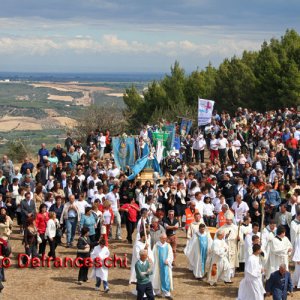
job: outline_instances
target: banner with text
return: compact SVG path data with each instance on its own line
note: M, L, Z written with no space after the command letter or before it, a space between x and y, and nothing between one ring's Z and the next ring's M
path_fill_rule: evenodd
M214 105L215 101L211 100L203 99L198 98L198 126L203 126L211 123L211 119Z

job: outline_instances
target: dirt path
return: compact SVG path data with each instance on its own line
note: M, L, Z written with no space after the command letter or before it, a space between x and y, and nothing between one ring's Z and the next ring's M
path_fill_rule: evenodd
M119 299L136 299L131 293L135 286L128 284L130 272L130 268L124 269L116 268L109 271L109 278L110 293L104 294L102 290L98 292L94 290L94 286L95 282L93 280L80 286L76 284L78 269L66 268L61 269L49 268L42 268L34 269L30 268L20 269L16 266L16 257L18 253L23 253L20 234L14 233L11 240L12 244L14 257L12 261L13 266L6 271L7 282L4 283L5 287L1 295L1 299L18 300L36 300L45 299L49 300L86 299ZM175 299L195 300L196 299L235 299L237 296L238 284L243 275L238 273L232 286L226 286L222 282L216 287L211 287L205 283L194 279L190 271L188 271L186 259L183 253L185 242L184 234L180 230L178 242L179 241L177 265L173 270L174 290L172 294ZM115 254L122 257L127 253L129 262L131 259L132 246L124 242L112 242L110 248L111 255ZM57 249L57 256L63 258L67 256L75 258L76 252L76 248L68 249L60 245ZM294 299L300 299L300 292L294 293ZM125 237L126 230L123 228L123 237ZM46 251L49 250L48 244Z

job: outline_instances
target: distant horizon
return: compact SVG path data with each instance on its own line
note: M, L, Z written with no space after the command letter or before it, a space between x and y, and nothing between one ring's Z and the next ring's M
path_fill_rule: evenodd
M258 51L263 43L273 38L280 39L288 28L300 32L299 12L300 8L300 1L269 0L259 1L230 0L226 1L214 0L180 0L151 1L129 0L125 1L119 0L72 0L54 0L43 1L37 0L11 0L2 2L0 13L0 68L8 72L99 73L169 73L170 67L176 59L187 72L205 68L209 62L216 67L226 58L240 55L245 51Z

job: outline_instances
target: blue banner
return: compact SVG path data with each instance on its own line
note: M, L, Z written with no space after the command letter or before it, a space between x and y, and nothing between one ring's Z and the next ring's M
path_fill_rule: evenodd
M146 165L148 161L148 155L145 155L145 156L137 160L136 163L132 169L132 173L133 172L128 178L128 180L132 180L143 170Z
M154 159L150 160L148 155L145 155L145 156L137 160L136 163L132 169L132 174L126 179L131 180L132 180L146 167L153 168L154 171L159 173L162 177L162 172L159 165L157 160L155 156L154 155Z
M180 150L181 145L181 141L179 136L176 136L174 142L174 147L176 150Z
M135 159L135 139L132 137L128 137L124 138L120 137L113 137L112 139L112 143L114 155L114 159L117 165L121 170L125 170L127 165L131 167L134 165Z
M181 122L180 131L181 136L185 136L184 137L189 134L190 130L192 126L192 120L190 120L183 118Z

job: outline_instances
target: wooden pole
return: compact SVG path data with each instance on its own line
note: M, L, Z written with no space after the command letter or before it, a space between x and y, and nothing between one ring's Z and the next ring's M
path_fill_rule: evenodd
M264 228L265 211L265 207L266 199L263 197L260 202L261 206L261 212L262 216L261 221L261 233Z

